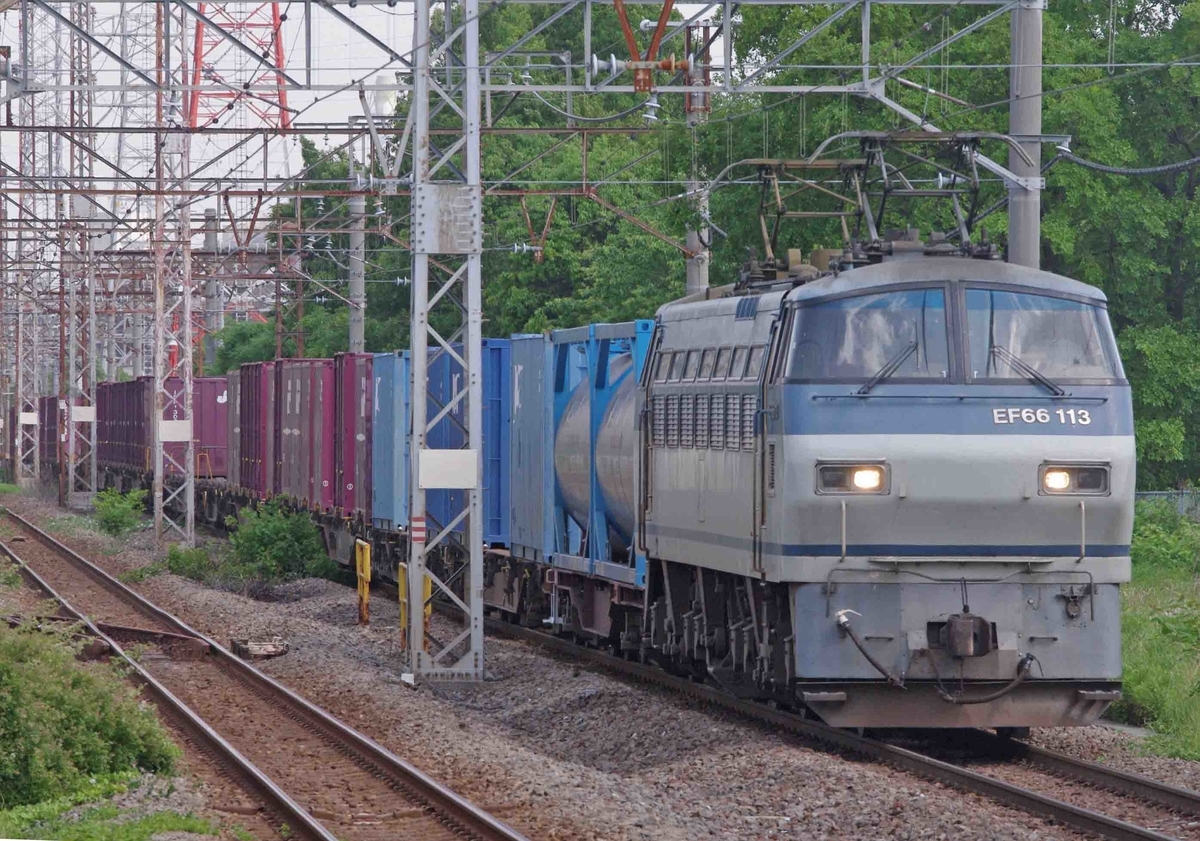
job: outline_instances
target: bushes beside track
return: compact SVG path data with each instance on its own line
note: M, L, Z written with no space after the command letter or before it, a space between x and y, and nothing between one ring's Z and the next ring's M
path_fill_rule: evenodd
M165 571L209 585L256 595L262 588L306 577L336 578L340 570L329 557L319 530L306 513L289 511L273 502L268 502L257 509L242 508L237 518L229 518L230 538L227 549L214 546L187 549L172 545L164 561L128 571L121 576L126 582L135 583Z
M125 780L142 771L169 773L179 752L160 725L151 707L141 702L112 666L77 662L72 642L64 636L17 630L0 624L0 811L62 797L96 786L98 780Z
M1168 755L1200 760L1200 525L1178 514L1169 502L1138 502L1132 545L1133 581L1123 589L1123 626L1124 700L1114 707L1112 716L1129 723L1149 725L1157 732L1150 742L1153 749Z

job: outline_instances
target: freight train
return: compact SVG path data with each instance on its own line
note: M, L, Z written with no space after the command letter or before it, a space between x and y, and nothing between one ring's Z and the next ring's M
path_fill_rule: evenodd
M800 706L836 727L1022 727L1090 723L1119 695L1121 671L1119 586L1129 579L1135 460L1131 400L1100 290L1064 277L999 261L917 255L839 271L752 271L738 283L662 306L655 318L487 340L483 359L485 443L482 462L487 605L513 620L583 636L738 694ZM314 513L334 557L349 564L355 537L375 545L377 574L390 578L407 552L411 381L408 352L247 364L223 380L197 380L198 510L215 522L247 503L275 496ZM103 385L99 408L99 460L108 483L142 483L148 476L146 382ZM431 360L430 416L441 410L459 372L445 353ZM433 446L464 446L459 405L433 431ZM429 503L429 518L444 524L461 505L455 491L441 491Z

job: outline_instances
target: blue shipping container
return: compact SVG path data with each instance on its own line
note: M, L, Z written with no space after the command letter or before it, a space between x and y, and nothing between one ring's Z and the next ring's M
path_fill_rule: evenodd
M408 428L411 387L410 353L406 351L375 355L375 395L373 472L374 478L372 516L378 528L406 528L409 521L411 432ZM483 344L482 376L483 394L483 431L482 476L483 540L489 545L509 545L509 442L512 371L509 340L486 339ZM449 354L431 349L432 362L429 367L430 392L426 412L430 421L440 413L462 386L462 368ZM466 445L463 402L454 405L427 435L426 446L440 449L461 448ZM430 490L425 498L431 533L454 520L466 503L462 490ZM455 530L462 533L461 523Z
M515 335L511 341L511 385L510 504L511 551L514 557L546 563L553 551L553 530L552 509L544 500L554 498L552 443L547 437L547 430L553 429L552 391L548 386L551 367L551 344L547 335Z
M407 527L409 516L409 487L408 476L410 468L409 397L411 388L408 351L375 354L373 365L374 394L373 413L372 513L373 525L377 528L391 530Z

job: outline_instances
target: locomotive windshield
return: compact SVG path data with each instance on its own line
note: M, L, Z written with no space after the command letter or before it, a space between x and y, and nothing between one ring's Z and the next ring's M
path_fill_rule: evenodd
M949 376L947 323L944 289L938 288L914 289L843 298L803 307L797 310L788 375L793 380L867 381L885 375L892 379L946 380Z
M1029 380L1029 369L1053 381L1110 380L1122 377L1105 308L1077 301L1033 294L994 289L968 288L965 295L970 371L972 378L987 380Z

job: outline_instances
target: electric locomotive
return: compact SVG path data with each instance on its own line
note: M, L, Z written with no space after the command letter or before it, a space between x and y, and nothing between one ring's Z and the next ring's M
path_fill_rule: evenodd
M653 322L563 330L547 340L545 421L553 433L553 482L544 485L547 510L542 553L525 553L517 515L511 557L489 561L488 603L574 632L607 638L628 652L743 695L799 703L831 725L855 727L1025 727L1090 723L1120 694L1120 585L1129 580L1135 461L1131 402L1101 290L1061 276L991 260L919 254L819 276L808 266L664 305ZM522 383L514 382L514 425L519 423ZM514 513L521 492L514 448Z

